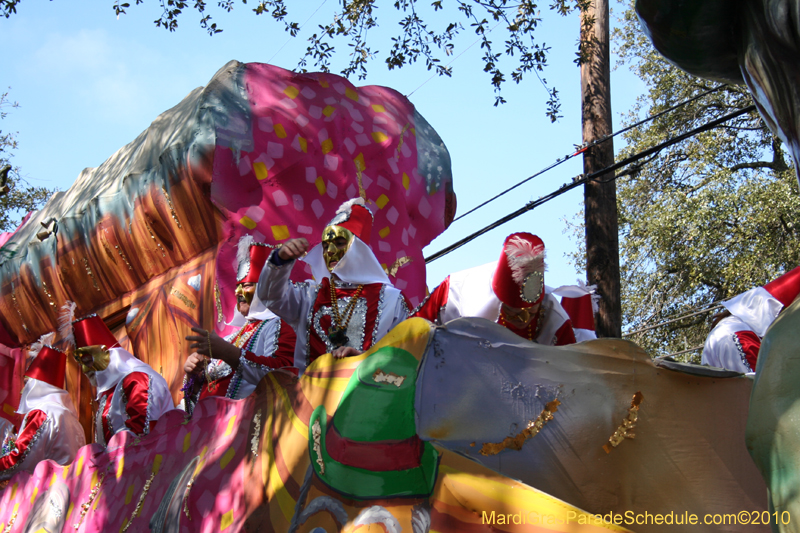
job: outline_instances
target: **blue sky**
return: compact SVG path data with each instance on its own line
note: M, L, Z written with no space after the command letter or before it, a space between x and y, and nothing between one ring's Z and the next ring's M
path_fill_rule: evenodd
M148 127L158 114L175 105L195 87L204 86L228 60L270 63L293 70L306 47L306 40L340 5L337 0L318 0L289 3L291 17L304 27L294 40L267 16L254 16L251 5L236 4L233 13L222 13L209 1L210 12L224 31L212 37L198 26L199 16L187 9L176 32L170 33L152 24L161 12L156 0L147 0L116 19L112 0L81 0L80 4L63 0L24 0L10 19L0 19L0 87L20 104L0 125L3 131L18 131L19 148L12 161L32 184L67 190L83 168L97 166ZM385 67L381 53L370 64L367 80L351 80L357 85L386 85L406 94L442 138L450 151L459 214L569 153L581 142L579 69L573 63L578 32L578 16L562 17L544 10L538 39L552 47L544 77L560 91L563 119L552 125L545 115L546 92L532 74L520 86L509 81L502 92L508 103L496 108L488 76L482 72L481 51L474 34L466 28L456 42L453 78L433 77L421 62L392 72ZM451 272L495 260L504 237L517 230L540 234L548 249L547 285L573 284L580 276L564 257L577 247L566 221L575 221L584 195L579 188L491 232L428 266L428 284L432 288ZM560 186L583 171L580 156L455 223L424 250L430 254ZM612 107L615 131L636 97L646 90L640 80L623 68L612 71ZM389 51L394 9L388 3L377 11L381 28L370 33L373 50ZM344 54L333 61L333 72L345 66ZM491 35L502 49L502 34L498 29ZM507 74L514 67L505 62Z

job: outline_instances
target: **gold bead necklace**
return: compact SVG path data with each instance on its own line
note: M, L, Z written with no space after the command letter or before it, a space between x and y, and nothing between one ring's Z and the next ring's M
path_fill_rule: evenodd
M355 307L363 289L363 285L358 285L354 294L351 298L344 310L345 319L342 319L339 308L334 281L330 278L331 306L331 325L328 332L328 337L335 348L343 346L350 342L346 334L347 327L353 314Z

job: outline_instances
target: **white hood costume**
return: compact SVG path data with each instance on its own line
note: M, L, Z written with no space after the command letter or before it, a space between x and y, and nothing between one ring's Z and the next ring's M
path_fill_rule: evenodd
M278 251L274 251L260 275L256 294L272 310L292 327L297 335L294 363L301 372L320 355L331 352L337 347L331 337L331 326L335 324L343 330L345 342L339 345L355 348L362 351L373 345L409 314L408 305L400 290L393 286L368 245L372 224L372 216L360 198L344 203L328 226L339 226L354 234L347 251L330 272L326 266L322 244L315 245L303 260L310 266L315 280L302 283L293 283L288 279L295 261L283 262L278 256ZM330 282L333 274L335 278L333 289ZM336 297L332 306L332 292Z
M50 459L62 465L70 464L74 459L79 449L85 445L85 435L72 402L67 392L55 384L64 384L66 361L66 354L48 346L43 346L38 352L26 373L28 380L23 389L17 413L24 415L19 432L6 435L3 442L3 451L0 457L0 480L8 479L16 472L24 470L32 472L40 461Z

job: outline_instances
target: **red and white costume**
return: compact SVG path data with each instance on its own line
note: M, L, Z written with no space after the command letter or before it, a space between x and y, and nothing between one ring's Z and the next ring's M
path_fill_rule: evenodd
M335 348L328 336L332 320L331 287L331 273L336 275L335 287L336 303L340 315L344 315L353 297L359 293L345 331L348 341L345 345L361 350L366 350L376 343L394 327L408 317L409 306L402 292L393 286L368 245L373 216L362 204L347 202L328 225L339 225L355 234L350 247L330 273L326 267L321 243L313 247L303 261L310 265L315 281L296 283L289 280L294 261L282 263L275 251L261 273L257 288L257 296L273 311L291 326L298 335L294 355L294 364L301 372L320 355L332 352Z
M569 317L557 300L543 285L543 275L541 279L542 287L534 302L521 299L524 288L524 275L521 281L515 280L511 273L506 251L509 241L515 237L523 238L527 242L533 242L536 253L531 255L531 262L540 263L542 271L544 247L538 237L525 233L510 235L504 244L504 250L499 261L486 264L451 274L432 292L414 312L412 316L425 318L433 322L442 324L461 317L481 317L501 324L518 335L543 345L559 346L576 342L572 324ZM501 311L503 302L514 308L523 309L540 302L540 309L528 327L521 329L514 326L503 319Z
M165 379L147 365L122 348L111 348L112 365L102 372L97 372L98 388L97 398L98 410L95 414L95 441L106 446L113 435L126 429L138 436L147 435L160 417L174 407L172 398Z
M786 305L790 305L800 292L800 266L761 287L758 287L736 296L722 304L732 315L721 320L710 333L705 343L701 359L703 364L747 373L755 371L761 340L769 327Z
M18 413L24 415L18 432L7 436L3 443L3 453L0 457L0 480L6 480L19 471L27 471L32 472L40 461L50 459L62 465L71 463L80 447L85 446L85 436L74 407L66 391L61 388L64 382L67 355L46 345L39 352L26 373L29 379L22 392Z
M204 382L199 392L193 391L189 393L189 405L185 405L186 411L191 412L197 401L208 396L222 396L233 399L242 399L252 394L260 380L269 372L278 368L293 367L296 336L292 328L264 306L263 302L254 294L247 318L235 309L234 318L228 325L240 326L239 330L224 339L242 350L239 365L235 371L224 361L217 359L211 359L208 364L208 376L212 379L212 383ZM246 283L256 283L273 247L262 243L253 242L251 235L245 235L239 241L237 284Z
M596 285L587 285L579 280L579 285L572 285L562 286L552 290L552 295L561 297L560 305L571 319L576 341L581 342L597 339L595 324L595 313L597 313L600 296L596 294Z
M95 441L106 447L112 435L125 429L139 436L147 435L160 417L165 413L174 408L173 400L167 383L159 373L121 347L111 332L99 317L93 315L73 322L72 323L75 344L77 348L96 345L106 345L110 355L110 362L107 368L94 374L96 382L98 408L94 418L95 426Z
M742 320L733 316L729 316L722 319L711 331L705 342L701 360L703 364L745 373L755 372L756 363L762 339Z
M761 287L754 288L731 299L721 304L735 316L739 318L751 327L754 332L760 337L764 336L768 328L783 309L785 307L791 304L800 292L800 266L792 270Z
M198 400L208 396L222 396L234 399L241 399L251 395L260 380L271 370L293 366L295 342L296 337L291 327L273 314L272 317L263 320L250 319L236 332L225 337L225 340L241 348L242 354L236 372L226 363L218 359L212 359L208 365L208 376L215 381L211 384L205 383L202 388Z

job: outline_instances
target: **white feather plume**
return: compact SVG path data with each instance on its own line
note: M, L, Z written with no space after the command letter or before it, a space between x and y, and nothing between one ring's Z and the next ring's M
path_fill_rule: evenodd
M250 247L253 241L253 235L247 234L240 238L238 245L237 254L237 264L240 265L244 262L249 260L250 255L249 254Z
M59 316L59 335L68 342L68 344L74 347L76 344L72 323L75 317L76 304L74 302L67 300L65 304L61 308L61 312Z
M522 284L526 276L532 272L537 271L543 271L545 268L545 252L542 245L534 247L532 243L518 236L515 236L509 240L504 249L510 269L512 273L512 279L518 284Z
M352 210L353 205L360 205L365 207L365 202L363 198L359 197L348 200L345 202L337 209L336 214L345 213L349 214Z
M50 332L39 337L39 339L30 346L28 353L29 357L31 360L38 356L42 348L46 345L52 345L55 336L55 332Z

